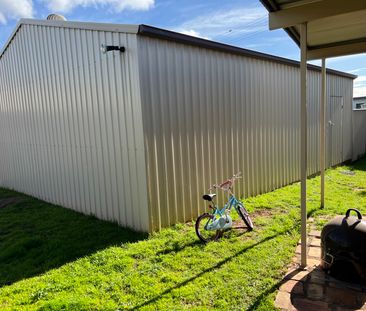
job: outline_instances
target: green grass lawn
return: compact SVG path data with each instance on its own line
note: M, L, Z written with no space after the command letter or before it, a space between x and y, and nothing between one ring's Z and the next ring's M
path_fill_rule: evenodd
M121 228L114 224L101 221L31 198L4 189L0 190L0 198L16 196L23 197L23 201L0 209L0 310L181 310L185 309L204 310L210 309L227 310L274 310L273 302L279 283L292 257L299 238L299 184L298 183L244 201L252 214L256 229L252 232L237 230L227 232L221 240L203 245L195 235L193 223L180 224L149 236ZM308 185L308 204L309 212L320 227L325 221L323 216L341 214L349 207L356 207L366 214L366 159L351 166L344 166L326 171L326 207L319 210L319 177L310 179Z

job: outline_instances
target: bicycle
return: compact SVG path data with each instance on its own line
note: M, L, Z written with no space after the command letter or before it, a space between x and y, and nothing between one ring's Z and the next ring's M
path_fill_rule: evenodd
M253 223L243 203L238 200L233 193L232 190L234 182L242 176L240 172L220 184L214 184L209 188L210 194L204 194L202 198L207 201L212 203L213 205L209 204L209 208L213 211L210 213L202 213L197 219L195 226L196 233L200 240L204 242L215 241L221 237L223 232L231 228L232 228L232 219L229 215L233 207L244 222L248 229L248 231L252 231L254 227ZM213 203L213 201L217 194L210 192L214 189L219 189L227 193L228 200L222 209Z

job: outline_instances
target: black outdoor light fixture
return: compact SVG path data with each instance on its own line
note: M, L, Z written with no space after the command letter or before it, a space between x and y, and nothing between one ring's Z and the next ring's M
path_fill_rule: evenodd
M124 51L125 53L125 47L123 46L115 46L102 44L101 46L101 50L103 54L104 54L110 51L119 51L123 53Z

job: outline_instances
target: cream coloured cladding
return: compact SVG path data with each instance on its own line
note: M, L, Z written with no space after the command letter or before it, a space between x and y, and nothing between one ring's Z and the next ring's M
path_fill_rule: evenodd
M33 195L44 200L142 231L156 230L174 223L194 219L205 207L201 197L211 183L218 182L241 169L244 177L236 189L239 196L251 196L278 188L299 179L299 68L295 62L177 34L147 26L102 24L56 21L22 20L0 54L0 185ZM352 158L352 75L333 72L328 74L328 118L332 125L328 127L328 165L334 165ZM313 68L309 72L309 175L318 172L320 72ZM112 52L101 54L100 44L121 45L126 47L126 53ZM147 37L153 33L172 39L177 36L187 44Z
M138 42L142 104L146 156L151 228L156 229L175 223L193 219L204 210L205 204L200 196L209 188L210 184L221 181L239 170L243 172L243 180L236 188L238 195L251 196L268 191L299 180L300 106L300 93L299 68L270 60L247 57L164 40L139 36ZM351 128L352 96L353 79L328 74L328 101L333 97L341 96L343 105L343 128L340 123L327 131L339 130L344 142L335 146L337 153L332 162L340 163L352 157L352 132ZM308 129L309 141L309 175L318 172L319 132L320 71L309 70L309 125Z
M51 26L24 23L20 27L0 58L0 185L26 193L50 202L107 220L115 221L124 226L149 232L145 166L137 58L137 34ZM128 48L122 56L117 52L102 54L100 48L102 43L122 45ZM66 21L59 25L68 25Z

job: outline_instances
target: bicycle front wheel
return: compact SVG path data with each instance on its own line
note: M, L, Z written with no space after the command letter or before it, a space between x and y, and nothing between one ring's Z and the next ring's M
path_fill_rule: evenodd
M196 233L200 240L204 242L215 241L219 239L220 235L220 231L218 230L208 230L207 231L206 226L211 223L216 219L213 215L207 213L203 213L205 214L200 215L197 220L195 224L195 229Z
M254 228L253 222L252 221L249 215L249 214L243 205L239 204L237 208L238 213L244 222L246 226L247 226L249 231L252 231Z

